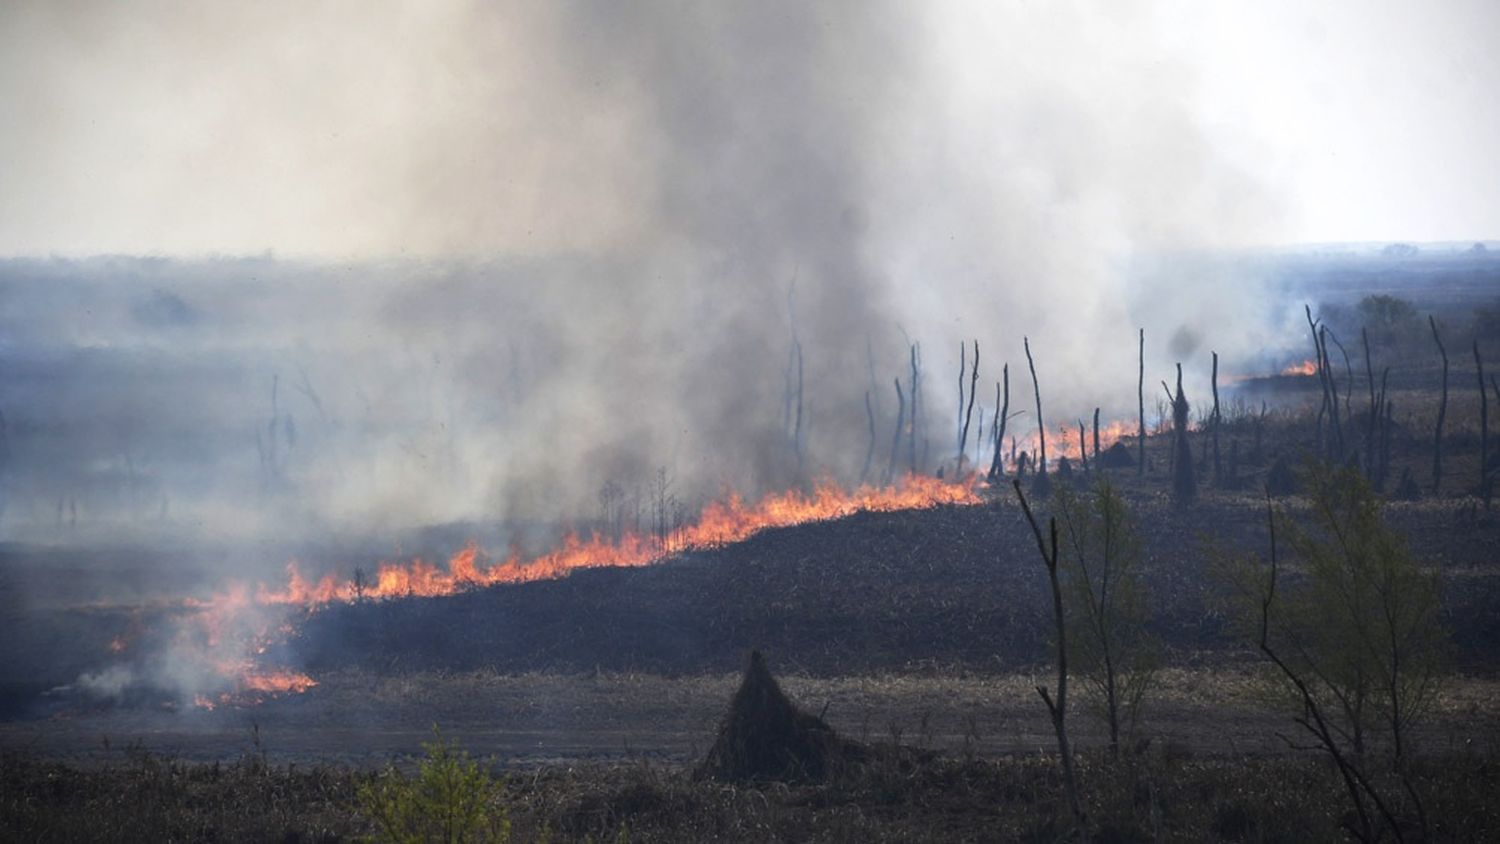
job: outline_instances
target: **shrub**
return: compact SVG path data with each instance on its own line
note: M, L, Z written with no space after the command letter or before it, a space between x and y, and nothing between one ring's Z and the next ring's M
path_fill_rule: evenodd
M510 823L507 811L496 800L499 784L461 749L449 744L434 726L435 741L424 744L426 758L421 762L416 777L409 778L391 767L360 787L357 793L361 808L376 823L378 840L403 844L439 841L452 844L483 840L504 842L510 840Z
M1143 544L1128 506L1107 479L1101 479L1092 489L1080 494L1061 488L1056 495L1056 509L1064 538L1062 576L1066 597L1069 650L1082 682L1098 694L1102 715L1109 728L1111 753L1117 753L1123 733L1128 741L1138 721L1140 709L1160 661L1160 643L1145 627L1150 614L1142 581Z

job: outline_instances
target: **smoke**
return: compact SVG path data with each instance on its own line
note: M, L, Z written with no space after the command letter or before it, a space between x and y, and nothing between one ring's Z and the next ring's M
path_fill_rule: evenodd
M78 678L76 685L82 692L96 698L108 700L118 700L137 682L134 673L127 665L112 665L98 672L86 672Z
M1045 400L1059 419L1134 408L1135 328L1147 327L1153 377L1178 358L1206 374L1208 348L1246 367L1284 332L1251 264L1179 258L1276 238L1275 193L1220 152L1200 127L1195 71L1164 44L1159 6L848 3L662 3L445 3L378 14L356 5L179 8L25 5L0 28L5 78L30 80L19 129L0 137L0 159L32 162L10 195L54 198L24 208L0 201L0 245L14 251L159 253L167 259L16 260L4 265L2 408L11 427L6 526L49 530L107 514L111 530L156 521L214 534L256 536L395 528L452 520L589 518L606 480L641 498L662 467L672 494L688 504L730 488L751 495L828 475L854 481L867 451L865 392L877 410L876 478L883 469L896 408L892 378L908 379L908 343L922 343L928 466L952 457L957 343L980 339L982 405L1007 360L1022 396L1021 336L1032 338ZM801 426L785 400L798 381L800 345ZM206 258L271 249L290 258Z

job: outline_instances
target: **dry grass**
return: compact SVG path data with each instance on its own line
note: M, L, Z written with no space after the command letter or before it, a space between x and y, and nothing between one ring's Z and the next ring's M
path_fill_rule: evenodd
M512 820L516 840L747 841L1053 841L1062 836L1067 818L1054 761L1038 753L969 760L892 754L823 784L743 786L696 780L680 767L646 763L562 765L508 773L496 800ZM227 766L186 764L135 752L103 765L83 767L0 754L0 838L11 840L100 840L337 841L369 835L374 828L356 807L355 788L373 774L332 767L268 767L252 758ZM1339 840L1346 807L1334 773L1315 755L1197 756L1178 747L1165 746L1115 762L1097 750L1082 755L1079 766L1090 830L1096 840L1131 841L1160 840ZM1493 748L1420 759L1413 771L1436 840L1489 840L1500 834L1500 768ZM1397 812L1415 825L1413 806L1397 797Z

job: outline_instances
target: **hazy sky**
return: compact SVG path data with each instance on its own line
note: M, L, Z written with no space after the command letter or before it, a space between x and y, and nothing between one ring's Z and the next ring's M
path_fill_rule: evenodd
M689 3L463 3L301 3L9 2L0 13L0 254L207 253L374 257L402 254L670 253L685 231L662 228L680 172L659 140L695 108L691 90L665 107L654 91L668 75L690 81L697 67L649 60L656 23L703 16ZM854 143L836 130L797 148L861 161L862 207L848 209L892 242L888 257L917 252L931 231L984 215L985 190L1024 191L1043 183L1038 218L1080 201L1093 224L1140 207L1185 209L1178 220L1151 211L1131 224L1084 227L1114 247L1184 240L1224 244L1400 239L1458 240L1500 237L1500 5L1488 0L1215 3L909 3L881 12L876 34L849 39L862 54L838 56L839 29L865 17L863 4L826 4L796 26L824 27L839 94L826 120L884 127ZM702 89L757 97L756 62L774 59L795 28L758 31L729 15L685 32L744 58ZM757 125L731 120L693 139L696 169L735 164L711 151L756 138ZM903 184L882 190L881 172ZM774 113L772 100L747 113Z

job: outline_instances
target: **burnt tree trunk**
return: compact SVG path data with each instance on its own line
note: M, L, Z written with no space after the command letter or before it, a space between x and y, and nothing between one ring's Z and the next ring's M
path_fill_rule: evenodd
M997 403L1000 409L996 418L994 437L995 441L995 449L989 472L989 479L993 481L1003 475L1003 458L1004 440L1008 417L1009 396L1008 379L1008 363L1003 366L1002 373L1002 383L997 383L997 391L1002 391L1003 383L1003 396Z
M1429 315L1429 322L1432 333L1441 355L1443 363L1441 385L1441 396L1434 437L1433 482L1433 494L1437 495L1440 489L1442 474L1442 435L1446 414L1448 391L1448 381L1449 361L1433 316Z
M968 405L964 416L959 445L958 472L962 472L963 468L967 437L969 429L977 391L977 385L979 362L979 350L978 341L974 340L975 353L973 360L973 366L969 389Z
M1100 415L1100 407L1095 407L1093 415L1093 454L1096 464L1100 455L1100 427L1099 423Z
M1316 372L1319 379L1322 396L1322 401L1315 422L1314 452L1323 455L1325 446L1323 424L1329 403L1327 373L1324 364L1323 348L1320 340L1317 321L1311 315L1310 305L1305 304L1304 309L1314 345Z
M1221 418L1219 396L1217 387L1218 357L1217 352L1212 352L1212 366L1211 385L1213 401L1212 422L1212 441L1214 486L1222 486L1222 476L1220 452L1220 440L1219 431Z
M1174 429L1173 488L1174 498L1179 505L1189 504L1195 499L1197 490L1196 476L1188 438L1189 404L1183 389L1181 364L1177 363L1176 390L1172 405Z
M1088 453L1085 438L1085 425L1083 419L1078 419L1078 427L1080 454L1080 466L1083 471L1087 472L1089 468Z
M890 485L894 479L905 418L905 400L898 377L893 380L898 400L898 415L894 427L889 462L883 481L883 485Z
M1146 464L1145 448L1146 436L1144 405L1144 330L1142 327L1139 331L1139 364L1138 387L1138 476L1144 476Z
M863 486L866 482L871 467L873 456L876 446L876 427L870 391L866 390L864 396L865 407L867 412L867 417L869 436L867 452L859 478L859 485Z
M957 444L957 454L961 458L964 446L962 442L964 423L965 391L965 378L967 374L966 349L966 344L961 341L960 346L961 357L960 362L960 371L958 375L958 398L955 421L955 436Z
M1029 339L1023 336L1023 343L1034 388L1037 413L1037 425L1039 441L1038 474L1045 475L1047 470L1046 447L1046 439L1041 404L1039 388L1032 355L1029 348Z
M909 471L912 475L917 473L917 450L916 446L920 415L918 394L920 373L919 352L917 344L913 344L910 349L910 365L911 369L910 382L910 403L911 407L908 449Z
M796 366L796 404L793 437L793 446L800 476L804 462L803 437L804 362L802 348L799 342L795 344Z
M1339 348L1346 365L1346 383L1344 399L1344 409L1342 417L1343 421L1352 427L1353 419L1351 405L1355 379L1350 358L1347 351L1335 333L1330 330L1327 337Z

